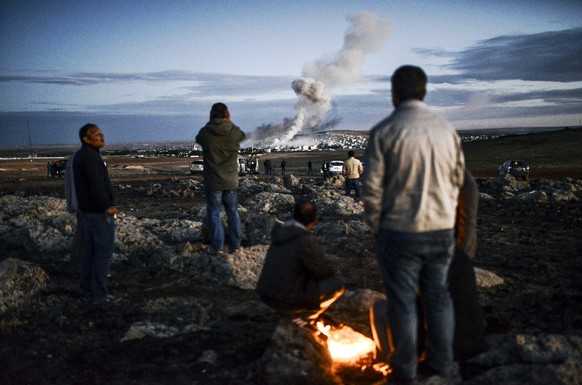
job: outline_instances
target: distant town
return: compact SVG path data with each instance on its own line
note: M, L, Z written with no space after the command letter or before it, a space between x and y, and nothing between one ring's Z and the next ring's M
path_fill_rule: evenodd
M327 132L317 133L309 137L300 135L293 140L291 144L284 145L264 146L249 146L241 148L241 154L253 154L287 152L328 151L350 149L362 149L366 148L368 139L368 133L360 131L329 131ZM107 151L118 154L130 152L137 157L153 156L167 156L188 157L200 154L202 150L200 146L196 144L174 143L158 143L156 144L137 144L121 146L116 144L115 149L111 148ZM462 141L467 141L486 140L501 136L500 134L462 134L461 137ZM301 143L303 144L293 144L293 142Z
M329 151L349 149L363 149L367 147L368 131L341 131L337 130L308 134L299 134L288 144L282 144L267 146L242 143L241 155L247 155L284 152ZM105 155L125 155L138 158L143 157L196 157L201 155L201 147L194 142L137 142L135 143L109 144L101 151ZM75 145L32 146L30 148L6 149L0 149L0 158L20 158L24 157L35 158L58 159L66 158L79 147ZM535 132L554 131L569 128L567 127L538 127L534 128L516 128L484 129L458 132L463 142L468 142L493 139L503 136L514 135L521 135Z

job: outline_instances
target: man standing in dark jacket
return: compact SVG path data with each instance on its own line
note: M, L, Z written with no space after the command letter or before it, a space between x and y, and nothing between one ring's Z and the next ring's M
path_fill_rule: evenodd
M114 249L115 229L115 221L118 212L115 206L115 194L104 162L100 155L100 148L104 146L104 136L97 125L89 123L80 128L79 135L83 147L75 153L73 165L74 180L78 203L78 214L85 232L84 251L80 271L80 285L83 293L100 301L109 302L113 300L107 288L107 277Z
M321 244L311 232L316 223L316 208L311 202L301 201L296 204L294 209L293 218L281 224L276 224L271 233L272 243L267 253L263 268L256 287L256 292L260 295L262 300L273 309L289 313L307 320L315 320L334 302L343 294L344 288L342 281L336 276L330 267Z
M227 217L228 235L231 251L236 252L241 246L241 228L238 210L238 202L237 189L239 184L238 153L241 142L245 139L245 135L240 128L231 122L229 110L224 103L215 103L211 109L209 122L201 128L195 140L203 148L204 166L203 176L208 217L211 236L211 243L210 252L216 254L224 254L225 235L221 219L221 205L224 205Z

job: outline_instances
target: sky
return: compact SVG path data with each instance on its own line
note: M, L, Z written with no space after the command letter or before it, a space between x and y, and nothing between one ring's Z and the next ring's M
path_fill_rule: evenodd
M297 134L330 129L366 131L393 111L390 96L390 76L400 65L411 64L422 67L429 77L427 105L450 120L459 129L582 125L582 0L566 0L378 1L258 1L160 1L8 0L0 4L0 148L29 146L29 136L33 145L78 143L78 129L88 121L100 125L108 143L167 141L191 141L207 120L213 102L227 103L233 122L246 132L251 144L285 144L297 139Z

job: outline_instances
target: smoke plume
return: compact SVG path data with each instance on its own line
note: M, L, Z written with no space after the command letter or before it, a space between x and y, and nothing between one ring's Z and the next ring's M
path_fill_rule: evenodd
M306 63L303 68L302 77L293 81L291 86L299 98L295 104L295 119L292 124L288 126L283 136L275 140L272 144L285 143L291 139L306 127L311 128L323 122L331 106L331 96L326 93L325 89L326 85L332 89L339 86L347 86L361 79L362 75L362 67L368 54L378 52L390 34L390 23L380 19L374 14L369 12L364 12L348 17L350 25L344 38L343 48L335 54L333 60L329 61L322 59L312 63Z
M291 85L298 98L294 107L296 115L291 124L286 124L277 127L283 130L270 145L285 144L305 128L312 128L323 123L331 107L332 98L326 91L326 87L333 89L339 86L347 86L361 79L362 75L362 67L368 54L379 51L388 37L391 28L389 22L378 18L374 13L363 12L348 17L350 25L344 37L343 47L329 60L321 59L304 65L301 77L293 81ZM267 131L275 133L272 125L270 130L263 130L263 134Z
M362 73L362 69L365 59L368 54L378 52L388 37L391 29L389 22L378 18L375 14L367 12L362 12L347 18L351 24L344 38L344 43L342 49L337 53L332 61L328 61L321 59L313 63L305 63L303 70L302 77L312 78L322 82L328 87L332 88L349 85L361 79Z

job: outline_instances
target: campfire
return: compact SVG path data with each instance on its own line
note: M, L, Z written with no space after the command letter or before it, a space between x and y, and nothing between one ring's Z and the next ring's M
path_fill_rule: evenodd
M348 363L357 361L361 358L366 356L374 351L375 347L373 340L354 330L348 326L343 324L335 325L327 325L321 321L317 321L317 330L327 337L327 347L330 353L332 359L336 362Z

